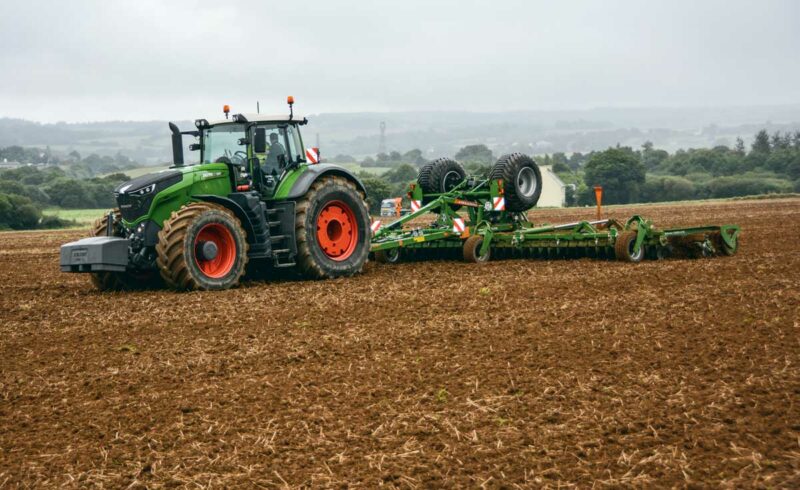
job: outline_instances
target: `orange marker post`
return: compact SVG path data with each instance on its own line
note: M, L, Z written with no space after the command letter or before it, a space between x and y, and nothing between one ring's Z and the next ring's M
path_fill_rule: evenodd
M597 219L598 221L602 219L602 197L603 191L602 186L594 186L593 190L594 189L597 206Z

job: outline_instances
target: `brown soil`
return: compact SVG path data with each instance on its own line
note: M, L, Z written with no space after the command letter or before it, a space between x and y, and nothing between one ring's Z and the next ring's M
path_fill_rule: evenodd
M793 487L800 482L800 199L610 208L609 215L623 219L636 211L663 226L734 222L743 226L742 245L736 257L641 262L504 260L481 265L441 261L388 265L369 263L365 273L353 278L324 281L250 282L235 290L206 293L145 292L97 293L86 276L58 272L58 245L82 234L78 232L2 233L0 241L0 486L213 487L341 486L436 487L530 487L575 485L742 486ZM532 211L532 220L558 222L592 217L594 209Z

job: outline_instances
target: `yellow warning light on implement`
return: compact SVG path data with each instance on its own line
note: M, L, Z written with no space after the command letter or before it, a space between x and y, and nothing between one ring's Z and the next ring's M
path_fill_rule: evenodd
M287 97L287 103L290 105L294 104L294 97L290 95L290 96Z

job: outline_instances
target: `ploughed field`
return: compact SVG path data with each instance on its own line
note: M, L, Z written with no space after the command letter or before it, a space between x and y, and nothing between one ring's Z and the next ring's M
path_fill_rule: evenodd
M250 282L235 290L211 293L140 292L103 294L93 291L86 276L58 272L58 245L81 235L81 231L0 233L0 486L209 487L358 486L417 487L530 487L576 485L708 485L791 487L800 485L800 199L609 208L608 215L624 219L635 211L663 226L734 222L744 227L738 256L708 259L651 261L635 264L585 259L568 261L504 260L480 265L443 261L387 265L368 263L365 273L350 279L324 281ZM592 217L594 209L534 210L532 221L563 222Z

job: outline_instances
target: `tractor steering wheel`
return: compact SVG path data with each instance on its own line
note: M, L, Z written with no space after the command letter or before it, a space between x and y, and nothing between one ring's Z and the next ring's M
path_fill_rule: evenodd
M234 153L232 157L232 163L239 165L243 165L245 164L247 160L247 156L246 152L239 150Z

